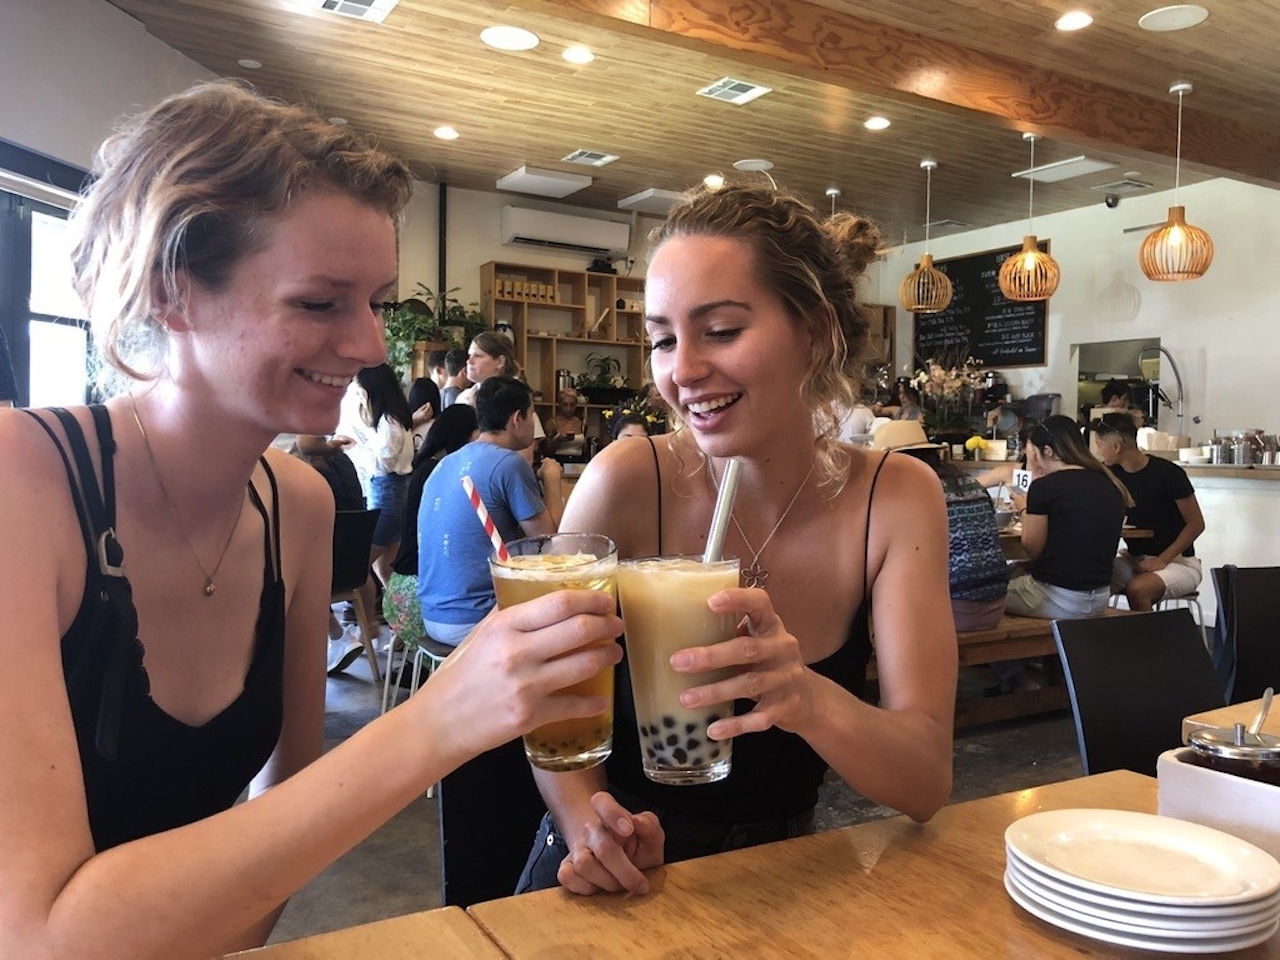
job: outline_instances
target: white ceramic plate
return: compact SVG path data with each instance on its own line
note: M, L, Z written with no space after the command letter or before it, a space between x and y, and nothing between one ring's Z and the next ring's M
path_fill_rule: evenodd
M1250 843L1202 825L1149 814L1118 810L1070 809L1035 813L1010 825L1005 834L1006 845L1041 872L1102 893L1124 895L1149 902L1182 905L1220 905L1260 900L1280 890L1280 864L1269 854Z
M1261 914L1273 911L1280 912L1280 891L1264 898L1240 903L1211 906L1190 906L1153 903L1117 893L1102 893L1050 875L1024 860L1012 848L1007 848L1007 860L1022 876L1030 878L1040 885L1078 901L1130 913L1158 917L1185 917L1191 919L1233 918L1249 914Z
M1208 939L1178 939L1119 932L1054 909L1029 897L1005 877L1005 888L1014 902L1031 914L1057 927L1101 941L1126 946L1172 953L1199 954L1216 954L1248 947L1264 942L1272 936L1280 924L1273 923L1254 933Z
M1012 859L1007 866L1006 879L1028 897L1050 908L1094 924L1122 932L1173 939L1208 939L1249 934L1275 925L1280 918L1280 910L1274 908L1250 914L1209 917L1159 916L1100 906L1077 900L1038 883L1036 879L1021 872Z

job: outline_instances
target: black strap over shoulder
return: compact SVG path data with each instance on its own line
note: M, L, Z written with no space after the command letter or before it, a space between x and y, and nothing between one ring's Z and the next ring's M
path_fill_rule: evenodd
M653 457L655 466L656 486L657 494L656 498L657 510L657 551L656 556L662 556L662 486L659 456L656 449L656 445L651 437L647 437Z
M148 684L142 666L143 650L138 638L138 624L130 585L125 575L124 554L115 533L114 441L108 412L101 404L90 407L101 456L103 484L98 486L93 460L80 423L67 409L52 408L62 426L76 466L73 474L64 449L45 423L36 417L55 442L62 457L90 554L85 586L85 605L89 612L88 622L77 636L65 638L62 651L64 674L73 711L92 705L95 749L105 761L117 759L122 708L129 683Z

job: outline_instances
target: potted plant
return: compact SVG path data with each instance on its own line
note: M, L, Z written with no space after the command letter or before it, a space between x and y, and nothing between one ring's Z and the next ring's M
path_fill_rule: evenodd
M632 391L627 387L620 360L611 355L592 353L587 356L587 371L577 376L575 383L577 389L586 394L588 402L605 405L612 405L631 395Z
M443 347L444 343L431 343L440 340L440 327L429 304L420 298L409 298L386 310L384 314L384 336L386 343L388 364L403 377L410 373L415 353L415 345L422 342L428 345L423 349L435 349Z
M455 287L436 293L420 283L417 287L418 295L428 306L437 323L442 336L453 346L465 348L477 333L490 327L476 301L464 306L454 295L460 288Z

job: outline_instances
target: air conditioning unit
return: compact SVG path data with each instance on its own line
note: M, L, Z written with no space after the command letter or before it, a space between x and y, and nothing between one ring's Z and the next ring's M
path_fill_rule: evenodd
M597 256L626 254L630 245L630 225L626 223L504 205L501 217L501 241L504 245L519 244L577 252Z

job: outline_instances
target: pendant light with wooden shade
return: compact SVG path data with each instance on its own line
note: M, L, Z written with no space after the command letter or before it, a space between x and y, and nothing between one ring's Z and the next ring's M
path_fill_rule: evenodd
M1144 239L1139 252L1140 267L1148 279L1155 281L1172 281L1197 279L1207 271L1213 259L1213 244L1208 232L1185 222L1185 208L1177 203L1180 183L1180 158L1182 127L1183 97L1194 89L1188 81L1177 81L1170 88L1170 93L1178 95L1177 149L1175 163L1174 203L1169 209L1167 222Z
M1028 173L1029 201L1028 234L1024 236L1022 249L1005 260L999 271L998 282L1002 293L1009 301L1036 301L1048 299L1057 289L1060 278L1060 268L1054 259L1046 252L1040 251L1033 227L1034 171L1034 143L1040 137L1032 133L1024 133L1022 138L1030 143L1031 163Z
M929 229L931 221L931 174L938 164L933 160L928 159L921 161L920 167L926 170L926 181L925 250L916 269L904 277L899 289L899 300L903 307L910 312L924 314L941 312L951 303L953 292L952 283L946 275L933 266L931 254L927 252L929 244Z

